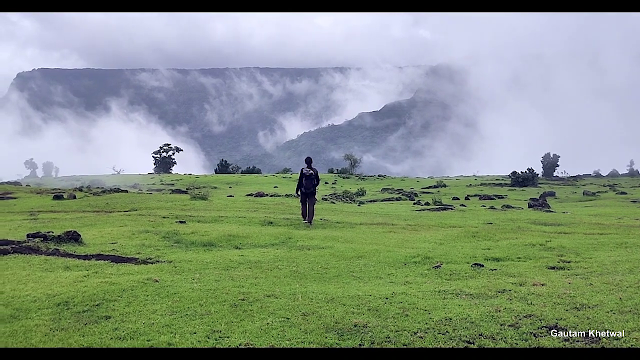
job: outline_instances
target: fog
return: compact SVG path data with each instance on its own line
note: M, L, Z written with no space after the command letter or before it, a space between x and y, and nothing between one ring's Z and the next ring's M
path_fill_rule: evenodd
M342 102L332 118L318 120L311 111L320 103L312 100L299 111L279 118L279 127L255 140L268 149L317 126L345 121L364 111L377 110L388 102L407 97L411 89L410 79L394 74L393 66L454 64L467 71L472 104L459 111L464 121L451 123L435 137L420 145L403 161L387 164L396 172L412 175L505 174L531 166L540 171L540 159L546 151L561 155L559 171L575 174L601 169L604 174L613 168L623 172L630 159L640 160L640 89L640 15L635 13L468 13L429 14L417 13L192 14L112 13L2 13L0 17L0 94L4 94L17 72L46 67L73 68L122 68L317 67L349 66L365 68L349 77L326 79L338 89L329 95ZM0 140L4 146L0 158L0 178L5 180L28 174L21 162L32 157L41 166L43 161L53 161L60 169L60 175L108 173L113 165L130 173L145 173L152 170L151 152L166 141L186 149L177 156L176 172L204 173L204 159L198 148L176 131L153 125L157 121L142 109L129 109L120 102L113 103L109 112L98 114L59 113L39 114L26 106L22 99L10 99L14 105L0 115ZM271 88L273 96L286 91L312 92L309 84L295 83ZM211 126L222 130L231 117L211 112ZM154 86L167 86L163 79L143 79ZM66 122L58 123L45 121L48 116L58 116ZM364 161L384 161L370 154L364 154ZM246 105L261 106L258 101ZM237 89L250 93L254 89Z

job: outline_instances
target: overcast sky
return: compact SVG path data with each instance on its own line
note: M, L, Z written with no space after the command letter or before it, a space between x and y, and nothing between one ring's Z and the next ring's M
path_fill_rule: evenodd
M469 68L474 91L482 99L481 134L485 142L478 143L475 155L459 165L459 172L501 173L519 164L539 165L541 147L561 155L561 168L575 172L590 172L595 168L623 170L630 157L640 162L640 52L640 14L636 13L428 13L58 13L1 13L0 18L0 94L4 94L16 73L42 67L148 68L275 67L308 67L402 65L427 65L442 62L456 63Z

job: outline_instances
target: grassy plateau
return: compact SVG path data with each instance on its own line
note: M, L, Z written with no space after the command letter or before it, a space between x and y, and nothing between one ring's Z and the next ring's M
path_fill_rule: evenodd
M0 194L14 199L0 200L0 239L25 240L28 232L78 230L85 244L44 244L78 254L112 254L160 261L152 264L124 264L46 256L9 254L0 257L0 347L639 347L640 338L640 178L594 178L540 182L539 188L509 188L506 176L439 178L345 177L322 173L313 227L302 223L298 198L289 196L253 197L247 193L293 194L298 175L168 175L75 176L32 180L29 186L0 185ZM447 211L418 211L435 207L415 205L413 200L366 202L400 195L380 192L383 187L418 192L417 200L433 202L435 196L456 209ZM75 192L77 200L52 200L53 188L72 188L99 179L108 187L124 188L130 192L99 194L96 189ZM553 337L552 331L624 331L624 337ZM325 195L363 187L367 193L352 203L320 200ZM547 198L553 213L526 208L528 199L548 190L556 191L556 196ZM188 194L172 194L171 188L209 193L209 200L195 200ZM499 194L507 197L494 200L480 200L477 194ZM442 180L448 187L422 189ZM524 209L500 209L504 203ZM583 196L583 190L597 192L597 196Z

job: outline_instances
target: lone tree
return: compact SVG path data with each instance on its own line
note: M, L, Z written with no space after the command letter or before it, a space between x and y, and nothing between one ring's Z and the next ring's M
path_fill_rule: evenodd
M54 168L54 176L57 177L58 177L59 171L59 169L56 165Z
M157 150L152 153L152 157L154 161L154 173L159 174L168 174L172 173L173 168L177 163L174 157L174 155L183 151L184 150L177 146L173 146L169 143L165 143Z
M546 152L548 153L544 154L541 161L542 165L542 177L547 178L547 179L552 178L556 170L559 166L559 162L560 156L554 153L552 156L550 152Z
M362 159L357 157L354 154L350 153L346 153L348 154L344 154L343 159L345 161L348 163L347 167L349 174L354 174L358 167L361 165Z
M26 169L30 171L29 175L26 176L26 178L36 178L38 177L37 172L38 167L37 163L31 158L29 159L24 161L24 165Z
M634 166L635 164L633 159L631 159L629 163L629 165L627 165L628 170L627 175L632 177L639 176L640 176L640 172L639 170L634 168Z
M511 179L510 186L513 187L536 187L538 184L538 175L533 168L527 168L527 170L519 173L514 170L509 175L510 181Z
M49 161L47 161L42 164L42 170L43 174L42 177L52 177L53 175L54 167L55 167L53 162Z
M118 175L122 173L125 170L123 169L117 169L115 165L112 168L113 174L118 174Z

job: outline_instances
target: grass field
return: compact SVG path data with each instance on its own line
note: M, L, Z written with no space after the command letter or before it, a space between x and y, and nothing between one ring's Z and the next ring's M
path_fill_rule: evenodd
M501 176L442 178L447 188L421 190L439 179L374 177L344 179L336 175L322 174L318 198L335 191L367 189L362 201L393 196L379 191L384 187L434 192L417 197L430 203L436 195L456 209L450 212L414 211L429 207L412 205L411 200L354 204L318 201L313 228L302 223L297 197L245 197L254 192L293 194L297 179L295 175L121 175L37 179L31 187L0 185L0 190L17 199L0 201L0 239L24 240L27 232L78 230L84 239L85 245L55 245L76 254L102 253L162 260L149 266L26 255L0 256L0 347L361 347L639 347L640 335L640 201L640 179L628 178L541 182L538 188L515 189L480 183L508 182ZM96 178L130 192L96 196L89 192L77 192L77 200L54 201L47 188L77 186ZM624 331L624 337L552 337L551 329L575 331ZM548 198L552 213L527 209L527 200L546 190L555 190L558 196ZM170 194L168 189L191 187L210 192L209 200L191 200L188 194ZM508 194L501 200L463 199L467 194ZM602 191L597 197L582 196L583 190ZM503 204L525 207L521 210L499 210ZM606 185L613 184L628 195L618 195ZM482 269L470 266L482 262Z

